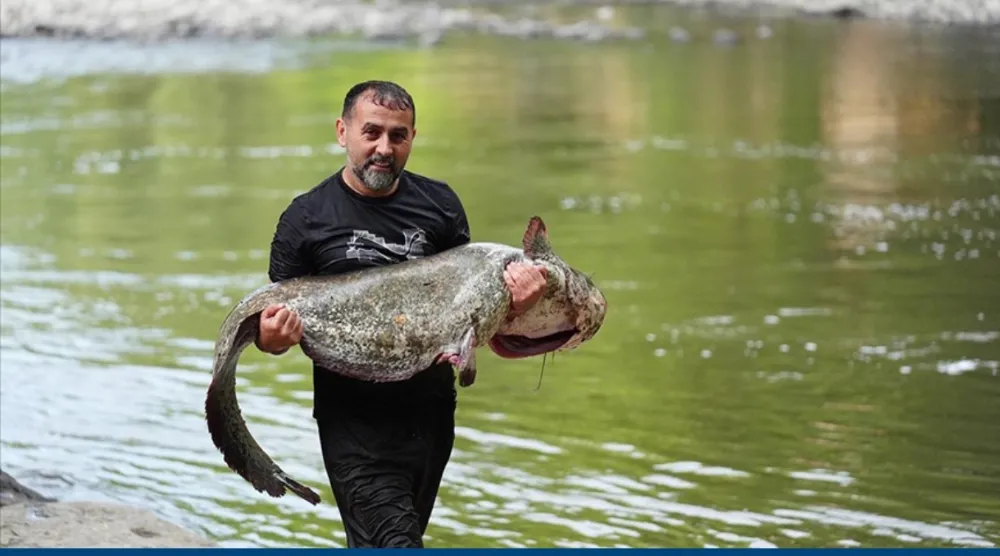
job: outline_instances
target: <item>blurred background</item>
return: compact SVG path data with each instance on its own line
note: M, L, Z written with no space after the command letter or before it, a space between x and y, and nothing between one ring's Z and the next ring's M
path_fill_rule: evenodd
M226 17L157 15L109 18L115 3L93 4L89 17L53 11L45 19L26 4L8 0L0 56L0 467L30 486L63 500L110 500L143 507L227 546L344 546L343 528L323 471L311 410L311 370L298 350L279 358L244 352L239 397L253 435L288 473L318 489L325 501L319 506L261 495L226 467L204 427L203 403L217 328L233 303L266 280L267 252L277 217L294 196L312 187L344 164L333 125L348 87L367 78L397 80L416 98L418 136L408 169L449 182L463 198L476 241L518 242L530 215L542 215L559 254L594 277L610 301L607 322L594 341L547 364L541 389L534 392L542 360L505 361L483 351L476 385L459 391L458 438L426 540L433 547L665 546L674 547L996 546L1000 536L1000 31L988 25L743 11L736 13L666 5L491 5L444 7L381 3L284 11L270 18L229 5Z

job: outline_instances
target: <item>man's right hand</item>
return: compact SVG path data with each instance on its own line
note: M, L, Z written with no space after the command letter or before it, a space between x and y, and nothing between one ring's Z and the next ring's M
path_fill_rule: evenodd
M257 347L262 351L276 355L281 354L300 342L303 334L303 323L295 313L281 304L275 304L267 307L262 311L260 321L256 343Z

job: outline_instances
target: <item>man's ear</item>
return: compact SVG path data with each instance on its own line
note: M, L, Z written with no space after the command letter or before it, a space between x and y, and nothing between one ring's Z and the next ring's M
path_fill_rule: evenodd
M343 119L338 117L336 121L336 126L337 138L338 142L341 147L346 147L346 124Z

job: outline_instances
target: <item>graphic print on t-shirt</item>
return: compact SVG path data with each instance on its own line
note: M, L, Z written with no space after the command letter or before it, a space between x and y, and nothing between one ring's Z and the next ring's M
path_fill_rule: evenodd
M403 231L404 243L400 244L390 242L384 238L366 230L353 230L353 235L347 244L346 257L369 263L389 263L398 262L400 258L411 259L426 256L426 246L430 245L423 230L417 229L407 229Z

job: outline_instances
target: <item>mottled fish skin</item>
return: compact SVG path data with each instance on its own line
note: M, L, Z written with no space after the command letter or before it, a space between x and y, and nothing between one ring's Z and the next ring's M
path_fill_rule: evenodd
M495 334L507 313L511 296L503 285L503 269L506 263L525 258L520 250L501 245L471 244L435 257L422 258L404 268L382 267L381 269L399 271L361 273L348 283L342 283L335 294L322 286L302 285L300 293L285 303L303 318L306 324L302 344L303 353L321 365L350 377L375 382L406 380L434 363L440 353L458 351L464 336L471 327L478 338L489 338Z
M300 346L306 356L332 372L371 382L393 382L407 379L443 360L457 362L460 386L471 386L476 376L475 348L490 345L499 356L510 356L490 341L500 333L540 338L560 331L577 330L571 339L549 351L571 349L594 336L603 322L607 302L588 277L568 266L552 252L541 218L533 217L520 248L494 243L470 243L438 254L401 263L333 276L308 276L265 285L244 297L229 313L221 326L215 351L212 380L205 400L206 417L210 434L228 466L261 491L280 498L288 489L314 505L321 500L317 493L287 476L256 443L243 420L236 396L235 376L240 353L255 341L261 312L270 304L284 304L299 315L305 328ZM509 262L529 260L547 267L549 288L540 303L515 319L507 320L511 297L502 275Z

